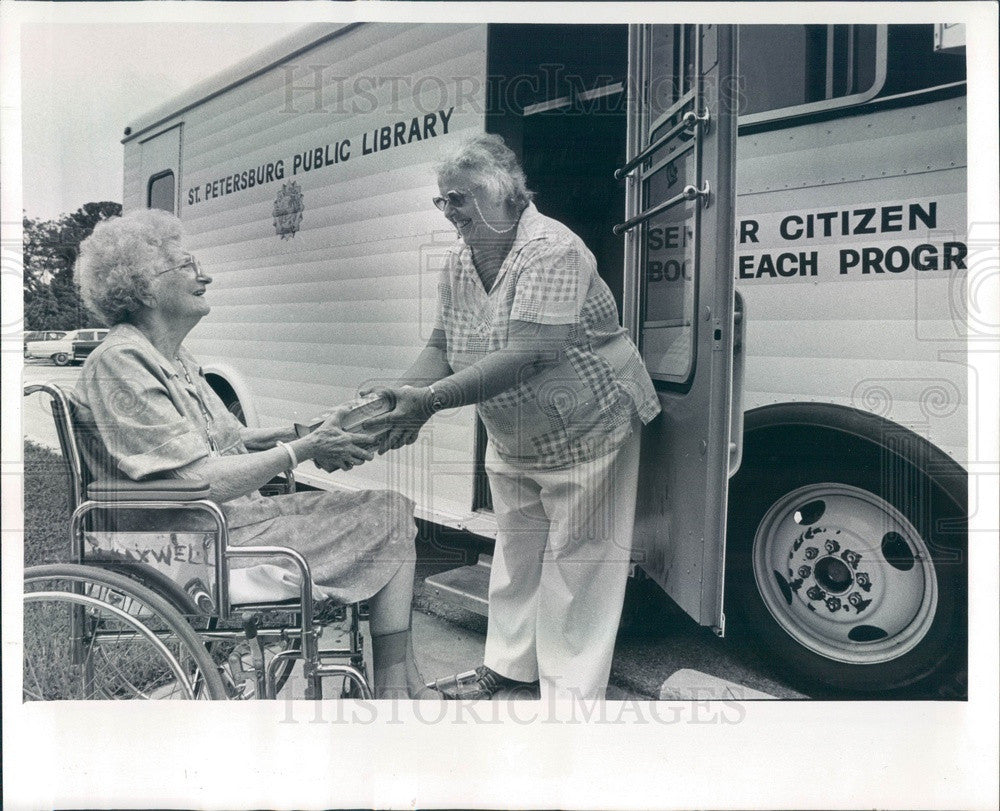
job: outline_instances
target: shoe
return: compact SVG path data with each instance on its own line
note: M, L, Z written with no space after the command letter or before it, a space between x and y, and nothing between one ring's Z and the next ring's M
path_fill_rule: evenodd
M528 687L538 683L518 681L508 678L484 665L471 670L448 677L444 677L428 683L427 687L439 691L445 700L488 700L502 690Z

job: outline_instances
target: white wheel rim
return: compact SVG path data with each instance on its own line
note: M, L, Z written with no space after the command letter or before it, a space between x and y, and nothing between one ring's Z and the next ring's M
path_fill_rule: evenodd
M780 498L764 515L753 543L753 573L763 601L778 624L801 646L837 662L870 665L893 661L914 649L926 636L936 613L938 590L934 566L925 541L907 519L890 504L867 490L837 483L820 483L799 488Z
M87 595L64 591L54 591L50 592L32 592L24 594L24 603L32 603L50 601L59 601L71 603L110 613L132 628L147 640L157 651L173 672L184 698L189 699L194 697L193 688L183 668L174 655L158 637L155 633L136 618L120 608L110 603Z

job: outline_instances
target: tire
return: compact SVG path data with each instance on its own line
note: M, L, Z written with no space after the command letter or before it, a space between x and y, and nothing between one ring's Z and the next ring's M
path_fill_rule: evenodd
M56 366L63 367L69 365L71 358L69 354L64 352L60 352L51 356L51 359Z
M964 659L967 573L963 524L966 511L949 497L947 489L912 463L855 434L803 425L781 425L746 433L744 465L731 483L726 582L732 596L726 618L751 637L794 683L807 691L817 688L866 693L893 691L936 677Z
M55 564L27 568L24 579L24 700L223 699L225 694L222 678L201 640L180 614L163 598L130 578L91 565Z
M230 638L214 638L204 643L224 686L226 698L244 700L258 697L254 679L247 675L252 667L250 644L244 637L241 622L234 618L223 625L216 614L210 600L207 605L199 607L187 592L163 574L145 564L113 558L99 561L101 568L120 573L146 586L164 598L198 635L208 632L228 634ZM265 663L269 663L276 653L300 649L301 643L298 638L283 635L272 639L266 644L264 652ZM296 659L287 659L275 670L275 695L282 689L293 671ZM298 625L297 615L289 614L285 625Z

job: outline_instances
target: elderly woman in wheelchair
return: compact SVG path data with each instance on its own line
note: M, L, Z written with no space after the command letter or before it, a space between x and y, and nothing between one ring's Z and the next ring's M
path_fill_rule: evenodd
M222 510L216 521L223 535L219 570L229 576L221 591L200 594L212 604L224 594L222 612L239 603L279 605L288 597L319 598L322 606L368 601L375 698L430 698L414 661L409 629L415 557L412 503L392 491L306 492L266 497L258 491L276 476L309 459L328 470L349 469L372 458L373 437L340 428L346 408L335 409L315 431L298 438L294 428L249 428L242 425L216 395L182 341L210 309L207 289L212 280L183 245L180 220L164 211L150 210L102 222L81 246L75 274L86 304L112 327L106 339L86 360L70 405L81 441L80 450L93 477L107 482L91 487L90 501L118 502L115 530L175 532L216 526L188 510L174 510L186 486L195 488L198 503L215 502ZM323 669L314 652L303 657L314 688ZM303 650L315 642L307 619L300 630ZM311 575L312 595L300 580ZM155 503L168 498L171 510ZM256 627L248 627L246 636L255 637Z

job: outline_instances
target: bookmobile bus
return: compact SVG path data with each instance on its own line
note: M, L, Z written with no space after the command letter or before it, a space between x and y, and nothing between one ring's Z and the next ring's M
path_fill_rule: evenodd
M359 23L311 26L141 118L125 129L125 209L164 207L182 218L192 247L213 277L212 310L188 340L216 391L250 425L304 420L353 397L360 386L394 381L425 343L433 321L438 270L454 235L429 201L436 190L433 164L449 142L481 130L501 133L520 157L541 211L571 226L593 251L660 393L664 413L644 432L634 553L636 576L652 579L695 621L723 634L726 621L755 637L775 663L799 685L881 693L960 670L966 651L967 509L964 291L966 256L965 55L960 25L587 25ZM298 479L317 487L393 487L414 498L421 519L488 537L495 531L482 464L486 437L471 408L436 415L414 445L345 474L300 467ZM469 606L482 608L483 565L439 575L434 585Z

